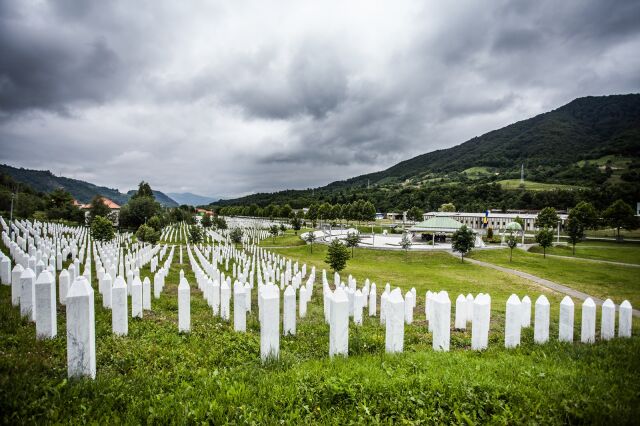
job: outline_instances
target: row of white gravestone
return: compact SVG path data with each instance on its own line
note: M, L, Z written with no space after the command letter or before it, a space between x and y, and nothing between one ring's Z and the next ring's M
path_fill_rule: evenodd
M505 347L510 348L520 345L521 329L525 323L523 317L531 314L530 304L523 304L516 295L511 295L508 300L506 306L505 333ZM542 294L536 301L535 306L534 331L534 342L543 344L549 340L550 306L548 299ZM560 304L558 340L562 342L574 342L574 303L569 296L565 296ZM594 343L596 338L596 304L591 298L587 298L582 304L581 327L580 341L584 343ZM615 320L616 308L612 300L608 299L602 304L601 313L601 339L608 340L615 337ZM630 337L632 328L632 306L626 299L619 307L619 314L618 337Z

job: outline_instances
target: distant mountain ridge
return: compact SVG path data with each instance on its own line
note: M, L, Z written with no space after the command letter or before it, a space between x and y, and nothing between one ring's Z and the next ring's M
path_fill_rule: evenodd
M187 205L196 206L205 205L213 202L217 200L216 198L212 197L203 196L195 194L189 192L181 193L175 193L171 192L166 194L181 205L185 204Z
M426 188L472 168L486 168L487 173L480 183L489 183L499 179L519 177L520 167L523 163L528 174L534 171L539 182L559 182L569 184L584 184L580 171L570 170L579 160L594 160L606 156L619 156L631 159L640 159L640 94L619 95L582 97L556 109L509 125L474 138L453 147L429 152L398 163L384 170L330 183L313 189L291 189L270 193L258 193L234 199L219 200L211 205L223 206L256 204L264 206L270 203L282 204L288 203L297 208L319 200L335 201L346 198L354 199L371 190L382 188L386 191L402 192L407 185ZM493 179L493 175L506 176Z
M12 177L17 181L31 186L34 190L47 193L61 187L71 193L74 198L83 203L88 203L96 195L102 195L121 205L126 203L135 190L132 190L125 194L116 189L95 185L91 183L76 179L53 175L50 171L36 170L14 167L2 164L0 167L0 173L5 173ZM175 207L179 204L165 194L159 191L153 191L157 201L162 205L166 207Z

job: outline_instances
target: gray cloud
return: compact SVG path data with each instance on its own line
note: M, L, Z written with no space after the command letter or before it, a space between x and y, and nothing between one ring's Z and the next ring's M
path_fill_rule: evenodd
M639 90L640 4L636 1L499 2L488 5L470 1L451 4L408 0L390 3L288 2L275 6L256 1L236 3L200 1L187 7L172 1L143 0L133 8L129 2L8 0L0 3L0 161L26 167L43 168L103 185L129 189L143 178L162 190L231 196L260 191L316 186L387 167L411 156L461 143L466 139L559 106L579 96L632 92Z

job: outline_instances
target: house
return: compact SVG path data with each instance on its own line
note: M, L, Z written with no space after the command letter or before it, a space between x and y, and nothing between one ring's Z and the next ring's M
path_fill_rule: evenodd
M482 229L491 228L496 231L506 229L507 225L519 218L523 223L523 227L524 231L537 231L536 227L537 213L505 213L489 211L478 213L452 212L428 212L423 215L424 221L434 217L447 217L456 220L472 229ZM568 216L565 214L558 214L560 221L559 227L563 227Z
M121 206L116 203L110 199L105 197L101 197L100 199L110 210L108 217L111 221L113 225L117 227L119 222L119 214ZM85 224L88 224L90 211L92 207L92 203L83 204L74 199L73 204L77 206L85 212Z

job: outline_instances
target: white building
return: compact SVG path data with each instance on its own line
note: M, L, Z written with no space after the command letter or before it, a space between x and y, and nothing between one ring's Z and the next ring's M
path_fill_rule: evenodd
M424 221L433 217L448 217L458 221L472 229L484 229L491 228L495 231L503 229L510 223L514 221L518 216L524 223L523 229L526 231L537 231L535 224L538 214L523 213L519 214L511 213L501 213L488 211L488 213L442 212L428 212L423 215ZM560 221L560 225L563 226L567 218L567 214L558 214Z

